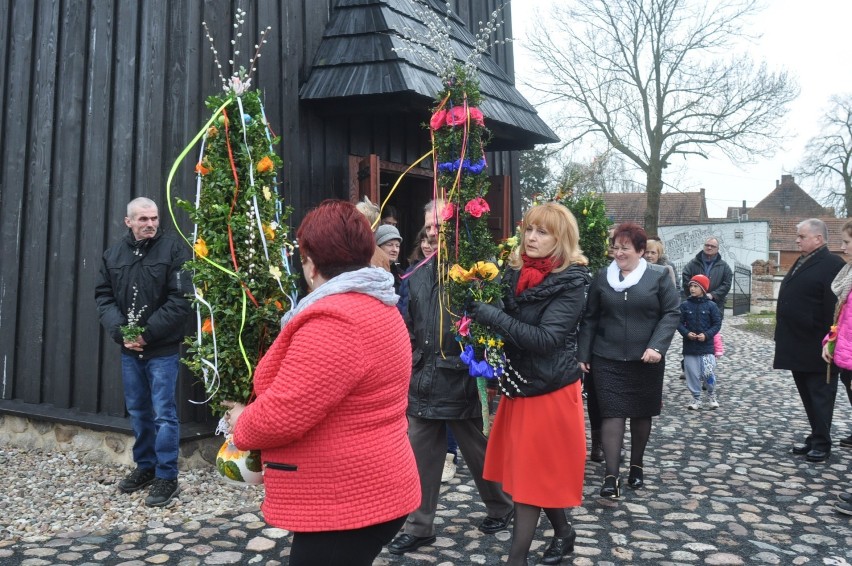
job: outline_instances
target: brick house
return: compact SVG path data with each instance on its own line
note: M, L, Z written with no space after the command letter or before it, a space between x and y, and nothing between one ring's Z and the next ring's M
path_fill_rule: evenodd
M792 175L782 175L780 182L776 181L776 188L752 208L729 208L729 217L738 214L741 218L746 215L749 220L767 220L770 224L769 262L775 264L780 273L785 273L800 255L796 245L796 225L806 218L818 218L827 223L829 237L828 242L830 251L840 255L841 230L847 219L836 219L833 207L824 207L819 204L798 185Z

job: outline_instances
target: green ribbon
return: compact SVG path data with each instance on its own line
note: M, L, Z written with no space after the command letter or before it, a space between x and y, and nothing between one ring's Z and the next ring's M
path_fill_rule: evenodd
M172 203L172 182L179 168L187 156L194 148L217 118L235 99L231 96L216 110L208 121L181 152L173 163L168 176L166 186L166 193L169 212L176 231L189 246L193 248L193 244L181 230L176 219ZM250 378L253 370L241 337L245 327L247 312L247 297L245 288L241 286L242 296L241 323L237 338L240 351L248 370ZM239 274L205 257L195 255L204 261L239 281Z

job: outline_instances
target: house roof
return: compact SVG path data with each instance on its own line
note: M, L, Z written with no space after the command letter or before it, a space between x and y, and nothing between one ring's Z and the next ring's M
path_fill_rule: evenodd
M348 98L347 107L362 103L388 108L388 97L399 99L401 94L414 101L401 104L406 111L421 111L425 121L436 94L443 88L440 79L417 52L394 50L407 46L402 38L403 30L410 29L417 35L425 36L428 31L415 9L418 3L408 0L340 0L334 8L315 57L309 77L299 91L302 100L324 101ZM559 138L541 119L534 108L514 86L514 81L487 53L480 61L480 88L483 100L480 106L493 137L488 149L528 149L537 144L558 142ZM452 14L449 19L453 44L457 57L462 61L473 48L476 39L456 15ZM436 0L424 0L439 14L444 15L445 6Z
M704 190L698 192L676 193L661 193L660 198L660 206L658 226L666 226L703 223L707 220L707 214ZM647 193L603 193L603 198L608 216L616 223L631 221L644 226L644 216L647 206Z
M781 182L776 184L776 188L757 204L748 210L749 219L761 219L772 220L794 219L798 222L806 218L819 217L833 217L833 209L827 209L821 206L796 183L792 175L782 175Z
M796 244L797 224L808 218L819 218L827 224L829 238L829 249L834 252L840 252L841 229L847 220L834 218L834 209L823 207L796 183L793 175L782 175L781 181L776 184L776 188L758 203L747 211L750 220L769 220L770 227L769 249L775 251L798 251Z

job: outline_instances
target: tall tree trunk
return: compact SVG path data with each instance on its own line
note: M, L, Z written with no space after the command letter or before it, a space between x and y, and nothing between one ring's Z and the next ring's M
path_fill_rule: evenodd
M660 196L662 188L662 170L659 164L652 163L648 170L646 184L647 205L644 217L644 228L648 236L657 236L660 202Z
M847 218L852 216L852 176L848 175L843 176L845 190L844 197L845 210L844 213Z

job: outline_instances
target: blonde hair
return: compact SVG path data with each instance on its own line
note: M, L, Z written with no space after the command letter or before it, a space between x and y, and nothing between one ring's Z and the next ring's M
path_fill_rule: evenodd
M665 248L663 243L659 240L649 238L646 243L646 253L650 248L654 248L657 252L659 257L662 257L665 253Z
M365 216L370 224L372 230L375 230L375 228L379 219L380 211L379 207L375 204L371 202L367 196L364 196L362 201L358 202L355 206L358 211Z
M522 254L526 253L524 238L526 227L534 225L543 228L556 239L555 249L549 255L556 258L558 266L552 270L558 272L563 270L572 264L588 265L588 259L584 256L579 244L579 229L574 215L563 205L553 202L549 202L544 204L532 207L525 215L520 225L521 231L520 243L510 258L509 265L517 270L523 265Z

